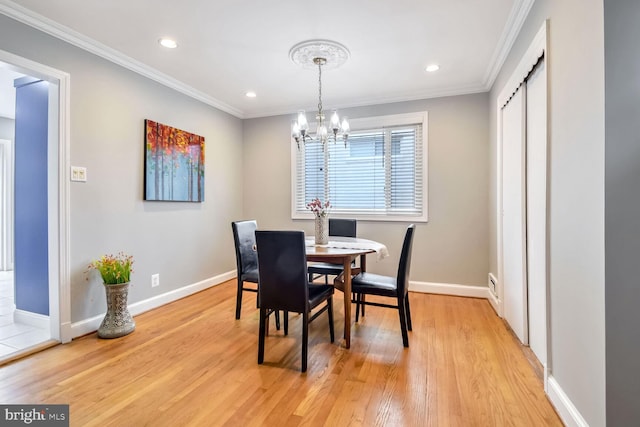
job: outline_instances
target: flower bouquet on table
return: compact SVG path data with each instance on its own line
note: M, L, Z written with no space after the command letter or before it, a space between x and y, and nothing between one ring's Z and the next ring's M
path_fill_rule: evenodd
M306 208L312 211L316 217L326 217L328 214L331 207L330 201L328 200L323 203L320 199L316 197L306 204Z
M330 201L328 199L323 203L320 199L316 197L306 204L306 208L313 212L315 217L315 244L320 245L326 245L328 242L328 214L331 207Z

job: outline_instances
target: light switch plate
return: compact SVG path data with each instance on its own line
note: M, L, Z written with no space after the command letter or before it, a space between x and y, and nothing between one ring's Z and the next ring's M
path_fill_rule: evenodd
M87 174L86 169L87 168L83 167L72 166L71 169L71 181L82 182L86 182L87 180Z

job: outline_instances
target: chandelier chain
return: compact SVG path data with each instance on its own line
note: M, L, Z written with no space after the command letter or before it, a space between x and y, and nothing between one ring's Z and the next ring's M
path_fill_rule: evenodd
M322 62L318 60L318 67L319 71L318 75L319 91L318 114L321 125L323 121L322 102Z

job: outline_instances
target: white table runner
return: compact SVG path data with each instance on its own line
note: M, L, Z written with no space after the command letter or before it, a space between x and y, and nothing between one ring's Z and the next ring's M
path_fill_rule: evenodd
M306 246L328 247L332 248L345 249L372 250L376 252L377 258L379 260L389 256L388 249L384 244L366 239L334 236L329 236L328 244L324 245L316 245L314 237L306 237L305 242Z

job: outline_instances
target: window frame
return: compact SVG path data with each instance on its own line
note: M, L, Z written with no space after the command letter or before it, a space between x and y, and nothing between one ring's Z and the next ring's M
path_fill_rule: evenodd
M364 210L353 210L334 212L330 212L330 216L336 218L352 218L365 221L391 221L414 222L428 222L428 111L389 115L355 119L350 120L351 131L364 131L394 126L417 125L422 125L422 214L409 213L403 214L396 212L389 214L385 212L375 213ZM297 210L298 181L297 170L297 163L299 151L296 143L292 140L291 147L291 219L314 219L313 215L309 210L301 211ZM309 129L315 129L316 123L309 123ZM338 145L343 142L337 141Z

